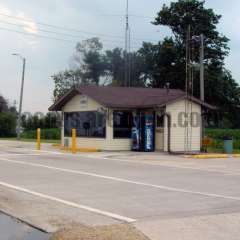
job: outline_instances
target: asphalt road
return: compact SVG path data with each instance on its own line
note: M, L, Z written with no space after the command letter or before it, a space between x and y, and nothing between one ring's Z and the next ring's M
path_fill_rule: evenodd
M100 154L84 154L76 155L52 152L37 152L31 149L11 147L3 145L0 148L0 209L29 221L46 230L53 231L64 224L71 222L79 222L90 225L97 225L112 224L124 222L132 223L153 239L177 239L170 236L170 232L178 235L180 231L182 235L178 239L191 239L194 235L196 239L239 239L240 219L238 215L240 211L240 159L222 159L200 160L186 159L176 156L154 155L154 160L147 160L147 154L134 156L130 154L114 155L107 157ZM210 232L210 238L204 235L199 235L199 229ZM187 227L188 231L187 237L181 231ZM228 224L222 220L229 218ZM212 222L212 228L208 225Z

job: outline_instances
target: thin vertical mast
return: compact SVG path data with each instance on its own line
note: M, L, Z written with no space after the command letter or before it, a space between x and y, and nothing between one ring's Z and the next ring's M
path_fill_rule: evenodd
M129 59L130 43L130 36L129 19L129 0L125 0L127 1L126 4L126 21L125 38L125 86L128 86L129 84L129 74L130 76L129 71L130 73L129 68Z
M131 73L132 63L131 59L132 61L131 56L131 30L129 26L129 31L128 38L129 36L128 41L129 41L128 44L128 86L131 87Z

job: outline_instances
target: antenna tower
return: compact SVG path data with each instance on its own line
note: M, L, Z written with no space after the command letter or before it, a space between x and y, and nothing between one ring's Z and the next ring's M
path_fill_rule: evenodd
M131 85L131 61L130 57L131 47L131 34L129 20L129 0L126 0L126 21L125 38L125 85L126 87L130 87Z

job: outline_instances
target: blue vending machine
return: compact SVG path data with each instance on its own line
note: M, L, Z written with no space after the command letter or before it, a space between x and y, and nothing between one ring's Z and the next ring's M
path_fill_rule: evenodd
M139 151L140 149L140 119L139 114L135 113L133 113L133 119L132 136L132 150L135 151Z
M144 135L144 149L146 152L150 152L154 151L154 115L149 113L147 113L145 114L145 118Z
M151 152L155 150L154 141L154 113L152 112L140 111L138 112L133 114L133 118L132 139L132 150L135 151Z

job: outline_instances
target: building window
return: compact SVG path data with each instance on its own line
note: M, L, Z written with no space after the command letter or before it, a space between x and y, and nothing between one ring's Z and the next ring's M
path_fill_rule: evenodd
M132 126L132 112L126 111L114 111L113 114L113 135L114 138L131 138Z
M77 132L77 137L88 137L105 138L106 136L106 119L105 114L97 112L98 111L87 111L85 112L78 112L64 113L64 133L66 137L70 137L72 129L75 128Z

